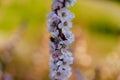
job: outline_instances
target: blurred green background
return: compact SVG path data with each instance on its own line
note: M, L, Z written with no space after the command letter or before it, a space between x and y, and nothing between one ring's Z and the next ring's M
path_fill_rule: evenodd
M70 80L79 80L77 75L81 75L82 74L85 79L83 80L119 80L120 74L120 19L120 0L77 0L77 2L74 7L71 7L70 10L74 13L76 17L73 21L73 26L72 30L76 37L75 42L72 44L71 49L75 58L74 64L72 65L73 69L73 75ZM10 52L12 55L12 60L6 65L5 72L7 72L12 75L13 80L49 80L49 34L47 30L46 22L47 20L46 16L51 10L51 8L52 0L0 0L0 55L1 53L2 57L6 50L6 45L10 45L14 44L14 48L12 48L12 52ZM21 30L21 25L24 20L27 25L26 25ZM80 74L76 73L76 70L79 71Z

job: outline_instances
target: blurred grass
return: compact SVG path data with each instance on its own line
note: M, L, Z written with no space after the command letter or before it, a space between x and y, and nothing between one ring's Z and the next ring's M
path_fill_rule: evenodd
M81 27L76 29L82 29L87 36L88 54L90 54L92 55L94 59L93 61L96 63L100 60L104 58L111 53L118 43L118 38L120 34L120 4L116 2L112 1L98 1L92 0L94 1L88 0L77 0L77 2L75 6L70 8L70 10L74 13L76 17L73 21L73 28L79 27ZM25 20L28 22L27 29L27 30L21 42L18 46L17 48L19 48L21 52L24 52L22 57L22 59L24 59L19 61L19 59L21 59L21 57L16 59L15 57L15 61L16 65L19 69L18 70L18 72L26 70L29 64L30 63L25 60L29 60L32 58L30 57L33 53L34 55L34 49L38 47L40 45L45 44L47 43L42 41L44 37L44 36L48 35L46 24L47 19L46 16L50 11L51 9L51 0L0 0L0 33L4 34L4 36L8 36L7 37L5 41L10 37L16 28L20 25L21 21ZM32 52L29 53L24 51L24 49L28 49ZM22 70L20 69L22 67L19 65L26 65ZM45 74L44 79L44 80L48 80L45 78L47 78ZM47 71L43 73L48 75L48 73ZM25 61L26 61L25 63L21 63ZM0 38L2 38L1 35ZM24 53L25 53L27 54L25 55ZM22 75L22 73L19 74ZM28 58L25 57L27 56Z
M76 17L73 21L75 27L80 26L80 28L84 31L88 38L89 53L91 54L101 55L101 56L106 55L106 54L111 52L112 50L117 44L118 37L120 33L120 6L118 3L111 1L100 1L82 0L78 0L75 6L70 8L73 13L74 11L74 13ZM47 33L43 33L44 30L47 29L46 24L46 15L50 12L51 8L51 0L48 0L47 2L44 0L1 0L0 13L0 31L4 32L8 36L10 36L15 29L20 25L21 21L26 20L27 20L28 24L27 30L25 35L23 39L29 44L30 43L35 46L37 45L38 46L41 41L42 37Z
M79 26L83 29L82 30L86 32L88 43L87 41L88 47L88 53L95 57L94 58L95 63L99 61L109 55L112 54L113 49L117 46L118 42L118 38L120 34L120 5L117 3L110 1L90 1L86 0L88 1L78 1L78 3L72 9L73 12L75 13L76 17L74 20L74 25Z
M80 0L78 0L75 6L71 8L70 8L75 14L76 18L73 20L74 26L79 26L86 32L87 36L88 34L89 46L94 46L93 47L93 49L91 49L92 47L89 48L92 50L95 49L99 53L104 53L102 54L109 53L112 49L112 48L116 46L117 42L117 37L119 36L120 32L120 6L118 3L111 1L92 1L84 0L86 1ZM37 45L40 41L43 35L44 35L42 31L46 28L46 16L50 11L51 4L51 0L48 0L47 2L44 0L1 0L0 3L1 3L0 10L0 30L9 36L10 36L15 29L19 26L22 20L27 20L28 22L28 28L24 38L24 40L27 40L29 44L29 42ZM96 48L94 47L97 46Z
M41 1L43 2L37 0L33 0L35 1L31 0L20 1L18 0L19 1L14 0L11 4L10 2L5 4L4 1L5 0L1 1L3 2L3 4L1 8L1 10L2 18L0 24L1 22L1 29L7 30L5 29L11 29L15 27L19 24L21 20L25 19L26 20L33 25L39 25L41 24L42 26L45 21L46 19L46 14L48 10L46 6L47 5L48 7L48 3L45 3L45 1ZM34 28L36 28L35 26Z

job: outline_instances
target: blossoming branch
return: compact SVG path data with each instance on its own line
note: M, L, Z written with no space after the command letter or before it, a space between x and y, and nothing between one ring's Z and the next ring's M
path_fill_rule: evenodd
M77 0L51 0L53 1L52 8L52 13L51 11L48 15L48 24L47 22L49 32L51 33L50 42L50 55L51 53L50 62L50 76L51 80L68 80L71 75L72 74L70 65L73 63L73 59L72 54L69 50L69 46L74 40L74 36L70 30L71 27L72 29L72 22L71 22L74 17L74 16L67 8L71 6L73 6L76 1Z

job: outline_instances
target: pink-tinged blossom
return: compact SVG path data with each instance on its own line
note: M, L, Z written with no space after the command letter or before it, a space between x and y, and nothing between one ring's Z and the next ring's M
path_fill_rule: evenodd
M74 15L66 8L73 5L76 1L77 0L51 0L53 1L52 8L52 12L48 14L48 21L47 23L48 29L52 36L50 39L50 56L51 54L50 61L50 76L51 80L68 80L72 74L70 65L74 63L73 62L74 59L71 52L70 53L69 48L70 44L74 41L74 36L70 30L71 27L72 29L72 22L71 22L74 17Z

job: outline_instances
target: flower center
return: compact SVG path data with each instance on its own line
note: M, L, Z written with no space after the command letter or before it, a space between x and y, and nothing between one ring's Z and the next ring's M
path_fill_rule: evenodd
M66 17L66 13L64 11L62 14L62 17Z
M68 23L66 22L64 22L64 26L68 26Z
M62 74L59 72L57 72L57 76L60 76Z

